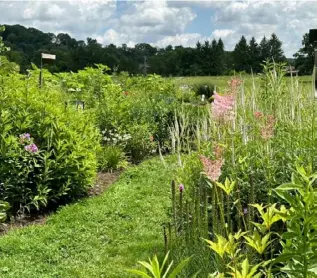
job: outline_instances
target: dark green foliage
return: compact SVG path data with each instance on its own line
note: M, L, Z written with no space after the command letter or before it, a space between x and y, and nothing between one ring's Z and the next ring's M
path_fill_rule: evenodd
M246 40L244 36L242 36L240 40L237 45L236 45L233 53L234 61L234 69L237 71L244 71L248 72L250 71L250 67L248 63L250 59L249 58L249 47Z
M196 93L196 94L200 96L205 95L206 99L208 99L213 96L213 92L215 89L215 85L211 84L195 84L195 85L193 89Z
M275 62L278 63L287 61L286 60L283 50L282 49L282 43L279 39L276 34L273 33L271 36L270 40L268 42L268 46L270 50L269 60L270 59L271 59Z
M51 33L44 33L33 28L26 28L19 25L7 26L3 34L3 39L6 45L11 48L11 52L6 53L10 61L17 63L23 72L30 68L31 62L40 65L40 52L48 52L57 55L57 60L51 64L43 64L52 72L71 71L76 72L87 67L91 67L95 64L105 64L109 66L108 70L117 73L124 71L134 74L145 74L144 60L148 66L145 73L151 74L155 73L164 76L189 76L218 75L229 74L233 70L251 72L251 67L254 72L261 72L260 63L265 60L274 58L278 62L284 60L283 52L281 48L281 42L274 33L269 40L263 39L258 47L255 40L251 39L249 46L244 37L236 46L234 51L225 51L225 47L221 39L202 42L197 42L196 47L170 46L163 48L158 48L146 43L140 43L132 48L125 44L118 46L112 44L103 46L94 39L88 37L86 41L78 41L66 34L62 33L55 35Z
M302 44L302 48L300 48L298 52L293 55L295 58L295 67L299 70L300 74L311 74L313 69L314 63L314 49L313 45L309 43L309 36L307 32L303 37Z
M254 37L253 36L249 42L249 63L252 70L252 72L259 72L261 71L261 67L260 65L261 61L260 52L260 48Z

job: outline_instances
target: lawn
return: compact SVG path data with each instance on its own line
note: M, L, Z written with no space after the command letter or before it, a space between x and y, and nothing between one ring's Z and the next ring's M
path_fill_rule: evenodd
M39 226L32 226L22 229L11 231L0 240L0 277L86 277L93 277L122 278L131 276L124 269L137 266L137 260L144 260L156 253L164 253L164 242L161 224L167 219L166 209L169 204L169 188L172 172L171 168L164 168L158 158L144 162L140 165L129 168L102 196L90 198L63 208L56 214L50 217L45 225Z
M173 78L173 83L179 86L184 85L188 85L192 86L197 84L208 85L212 84L212 85L216 86L216 91L221 92L225 89L226 89L228 85L228 81L233 77L231 76L192 76L188 77L177 77ZM252 75L243 75L242 78L245 82L246 87L248 88L252 87L251 86L254 79L255 84L258 84L261 79L261 75L254 75L252 79ZM313 80L311 76L300 76L299 79L300 83L309 83ZM283 77L290 82L291 78L290 76Z

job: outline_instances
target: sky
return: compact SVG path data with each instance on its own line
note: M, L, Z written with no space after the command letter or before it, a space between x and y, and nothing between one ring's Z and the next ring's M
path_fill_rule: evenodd
M132 47L137 43L145 42L158 47L165 47L171 45L195 46L197 42L221 38L224 42L226 50L232 50L243 34L249 41L253 35L258 42L265 36L269 38L274 31L283 43L283 48L286 56L290 58L301 46L303 35L311 29L317 28L317 1L282 1L270 0L214 1L210 0L200 1L170 1L162 0L128 1L102 0L62 0L56 1L38 0L24 1L0 0L0 24L19 24L29 27L34 27L44 32L59 33L67 33L78 40L85 40L89 37L96 39L100 44L107 45L111 43L116 45L127 44Z

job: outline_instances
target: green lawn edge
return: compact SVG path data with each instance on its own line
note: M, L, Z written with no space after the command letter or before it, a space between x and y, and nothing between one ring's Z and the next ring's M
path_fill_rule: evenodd
M125 269L136 267L138 260L145 260L157 253L164 253L164 245L162 225L167 219L167 208L170 204L170 184L172 177L173 167L164 167L159 158L154 158L139 165L131 167L122 174L118 181L109 188L103 195L83 200L75 204L61 208L59 212L48 218L47 224L40 226L34 226L12 231L0 238L0 277L95 277L119 278L132 277Z

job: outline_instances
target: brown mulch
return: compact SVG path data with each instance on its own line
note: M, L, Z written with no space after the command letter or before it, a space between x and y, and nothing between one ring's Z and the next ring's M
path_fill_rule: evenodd
M31 225L41 225L45 224L48 216L54 212L49 213L43 213L31 215L24 215L16 217L9 222L0 224L0 236L6 234L10 230L19 229ZM98 173L98 174L95 186L91 188L88 192L89 197L97 196L102 194L106 189L118 179L122 171L118 171L110 173L107 172L103 173Z
M116 171L111 173L109 172L99 173L97 177L97 180L95 186L90 189L88 193L90 197L91 196L95 196L100 195L112 184L117 180L122 172L123 171Z

